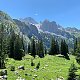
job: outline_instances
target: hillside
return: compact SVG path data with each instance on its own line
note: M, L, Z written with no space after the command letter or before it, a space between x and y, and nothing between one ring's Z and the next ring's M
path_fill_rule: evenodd
M42 39L44 43L44 47L45 45L48 49L50 46L50 42L52 37L55 37L56 41L57 39L60 45L61 39L65 39L69 47L69 49L73 48L74 44L73 46L73 42L75 38L80 36L80 30L79 30L75 28L70 28L72 27L65 28L57 23L58 22L52 21L47 20L47 19L39 23L35 20L33 18L29 17L22 19L12 19L9 15L2 11L0 11L0 23L3 23L10 33L10 29L12 26L12 28L15 32L17 34L23 35L25 46L27 46L27 45L30 41L30 40L34 35L35 39L40 40Z
M29 17L30 18L26 18L23 20L13 19L7 14L1 11L0 12L0 29L1 27L0 40L0 75L3 79L5 77L9 80L19 80L19 79L16 78L24 78L20 80L55 80L57 79L55 78L64 78L64 80L66 80L68 76L68 72L70 67L72 63L76 63L75 64L78 68L78 72L75 74L79 74L77 76L77 78L80 73L79 68L80 70L79 60L80 44L79 44L80 42L76 40L75 42L75 38L79 36L80 30L79 30L75 28L64 28L58 24L54 21L44 20L43 22L39 23L37 23L34 19ZM75 56L73 56L70 54L77 55L76 59L75 60ZM53 36L55 38L52 38ZM68 53L70 52L71 54ZM71 48L71 52L70 50ZM31 53L31 57L30 55ZM76 61L77 59L77 63ZM52 42L51 40L52 39ZM51 55L53 56L50 56Z
M63 79L66 80L66 79L68 75L68 70L70 67L71 63L75 62L74 63L79 67L80 66L76 63L75 58L75 57L71 55L70 58L72 60L66 60L65 58L56 56L50 56L48 55L43 58L40 58L36 57L33 61L35 64L35 66L31 66L31 61L32 57L30 55L26 55L23 59L24 60L18 61L11 59L8 58L8 60L6 64L6 65L8 72L8 80L15 80L19 77L25 78L25 80L33 80L35 79L31 79L34 78L36 76L35 80L52 80L56 80L56 77L61 77L65 78ZM16 67L16 71L10 71L10 66L13 65ZM37 64L40 60L40 68L37 70L35 69ZM26 70L19 70L18 67L23 65L25 69ZM18 73L16 76L15 72L19 72ZM77 73L80 74L80 72Z

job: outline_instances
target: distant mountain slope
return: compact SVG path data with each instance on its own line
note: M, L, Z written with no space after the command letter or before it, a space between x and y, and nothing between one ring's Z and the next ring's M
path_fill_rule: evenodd
M7 14L2 11L0 11L0 23L2 23L6 26L4 27L8 29L9 32L11 27L12 27L12 29L16 32L14 33L19 34L20 30L15 23L11 17Z
M42 23L42 25L40 27L41 30L46 31L50 33L53 33L59 36L62 36L68 38L73 38L73 37L72 34L71 36L69 32L65 31L65 29L61 26L57 24L57 23L53 21L51 22L47 20L44 20Z
M68 27L64 29L66 30L66 31L72 35L73 35L78 38L79 36L80 38L80 30L74 27L75 28Z
M70 28L72 27L65 28L61 26L54 21L51 21L47 20L47 19L40 23L36 22L33 18L30 17L18 20L19 19L13 19L7 14L1 11L0 12L0 23L3 23L8 30L9 32L11 27L12 27L16 34L18 34L22 35L23 34L25 42L27 42L25 44L29 42L30 42L30 38L34 36L36 40L37 39L42 39L44 44L49 48L50 46L50 42L52 37L55 37L58 41L60 44L61 39L65 39L67 43L68 45L69 43L69 47L73 47L73 42L75 37L80 37L80 30L79 30L75 28Z
M20 31L24 34L28 34L26 35L30 34L30 30L28 26L23 22L19 21L21 20L13 19L16 24L17 24L20 29Z
M80 30L74 27L72 28L73 27L68 27L64 29L68 30L66 31L73 32L80 32Z
M21 32L19 27L18 26L10 16L2 11L0 11L0 24L3 23L6 30L8 30L8 35L10 33L11 27L13 29L15 33L20 35L21 36L22 36L22 32ZM24 40L26 43L30 41L28 37L27 38L27 34L26 36L24 35L23 34Z
M72 33L73 30L70 30L70 31L66 28L64 28L58 24L54 21L51 21L47 20L47 19L40 23L35 24L37 23L33 24L35 23L31 23L31 20L30 23L28 19L28 22L26 18L25 20L17 20L19 21L15 20L14 19L15 22L19 27L22 33L25 33L26 36L27 34L30 39L33 35L36 39L42 39L44 43L47 47L50 47L50 42L52 37L55 37L60 43L61 39L65 39L66 41L69 45L69 47L73 47L73 41L76 36L73 34ZM35 21L32 17L31 19L33 19ZM77 29L76 30L77 32Z
M30 17L27 17L23 19L21 17L20 21L25 22L26 24L30 23L28 24L38 24L38 22L34 20L34 19Z
M16 24L17 24L20 29L20 30L23 34L28 36L30 38L33 36L37 38L39 38L40 37L38 31L37 27L34 25L30 23L26 24L25 21L23 22L19 20L15 19L14 20Z

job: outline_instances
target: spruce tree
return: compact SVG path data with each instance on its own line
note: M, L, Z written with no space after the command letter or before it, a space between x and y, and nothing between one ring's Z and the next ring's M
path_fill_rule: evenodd
M77 43L78 45L77 37L74 41L74 53L76 53L77 49Z
M65 41L66 40L62 40L61 43L61 55L62 55L67 59L69 59L68 52L69 54L68 47L68 46Z
M0 24L0 68L5 68L5 63L4 62L5 58L5 54L6 44L5 46L6 43L6 39L5 41L6 37L5 35L6 35L5 29L5 25L4 24Z
M21 60L24 55L24 48L23 37L20 38L20 36L16 34L15 33L13 29L12 28L11 26L9 41L9 57L12 58L16 59L17 60Z
M56 54L57 54L61 53L59 51L59 45L56 39L56 46L55 44L56 50Z
M55 39L53 38L52 37L51 44L49 55L54 55L55 53Z
M76 58L77 63L80 64L80 53L77 53Z
M76 45L74 47L76 48L74 54L75 52L76 58L76 60L79 65L80 63L80 39L78 37L78 41L76 38ZM77 48L76 46L77 44Z
M27 50L28 54L31 53L31 46L29 42L28 45L28 49Z
M39 47L39 39L36 43L36 55L39 55L40 48Z
M80 74L77 79L78 80L80 80Z
M9 56L10 58L14 58L14 45L16 37L16 36L13 29L12 28L11 26L10 38L9 41L10 39L9 44Z
M59 53L59 46L57 40L56 40L53 38L52 38L50 50L49 54L52 55L60 54Z
M47 48L45 46L45 55L47 55Z
M64 39L63 41L62 39L61 44L61 54L65 56L66 56L68 51L68 47Z
M76 73L74 72L77 72L77 68L74 63L72 64L71 65L71 66L69 70L69 74L67 80L76 80Z
M16 37L14 45L14 59L19 60L21 60L24 55L23 44L22 45L22 40L19 35L16 35Z
M22 47L25 54L25 50L24 39L24 38L22 34Z
M33 37L31 44L31 54L35 59L36 54L36 50L35 41Z
M38 55L39 53L39 57L43 58L44 56L44 50L43 41L41 40L40 39L38 47L39 51Z

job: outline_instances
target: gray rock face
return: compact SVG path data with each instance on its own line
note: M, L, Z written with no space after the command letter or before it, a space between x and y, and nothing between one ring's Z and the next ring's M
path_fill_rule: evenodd
M24 30L23 28L20 30L20 28L18 27L18 25L15 23L15 21L7 14L2 11L0 11L0 24L3 24L4 26L6 31L7 31L7 33L6 36L10 35L11 29L15 32L15 34L17 34L21 36L23 35L23 39L25 41L25 45L29 42L30 42L30 40L27 35L26 36L23 34L21 30L23 29ZM22 26L22 24L24 25L23 23L22 24L20 24L21 26L20 27ZM27 33L30 30L26 31ZM27 28L27 27L26 27ZM26 29L27 30L27 29Z
M54 21L51 22L47 20L44 20L42 23L41 27L40 27L43 31L47 31L53 33L57 34L55 35L60 35L67 38L72 38L74 36L71 35L67 32L66 32L64 28L59 25Z
M29 17L23 19L17 20L18 19L13 19L7 14L1 11L0 12L0 25L2 22L5 26L5 29L9 30L7 31L10 32L10 28L12 27L12 29L16 32L14 33L22 35L23 33L23 37L25 41L25 43L30 42L30 38L34 36L36 39L42 39L45 45L47 45L49 48L50 44L50 40L52 36L53 38L53 36L58 40L62 39L60 38L66 39L68 43L71 43L74 38L74 34L76 33L76 35L80 33L80 30L79 30L75 28L64 28L58 24L54 21L49 22L51 21L48 20L45 20L39 25L33 18ZM39 27L40 27L40 31L39 28L38 30L38 25ZM38 24L37 26L35 25Z
M47 21L49 20L44 20L42 23L41 28L43 31L56 32L58 28L58 27L56 23L57 22L52 21L54 22Z
M21 19L19 20L26 23L26 24L30 23L28 24L37 24L39 23L32 18L30 17L26 17L28 18Z
M28 36L29 37L36 36L38 38L41 36L39 35L37 27L33 24L26 24L26 23L16 19L14 19L15 23L17 24L20 29L20 30L23 34Z
M28 26L23 22L19 21L21 20L13 19L20 29L20 31L24 34L25 34L29 35L30 33L30 31L29 26Z
M73 28L69 27L65 28L66 30L67 31L72 33L76 32L74 33L78 32L76 33L80 32L80 30L74 27Z

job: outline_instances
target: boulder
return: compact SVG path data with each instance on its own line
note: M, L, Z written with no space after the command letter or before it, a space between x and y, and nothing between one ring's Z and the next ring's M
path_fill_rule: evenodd
M6 79L7 80L7 75L5 75L4 74L3 79Z
M45 65L45 67L48 67L48 65Z
M0 76L7 75L7 70L1 70L0 72Z
M35 73L34 77L36 78L37 76Z
M25 70L24 67L25 66L19 66L18 69Z
M16 74L14 75L18 75L18 71L13 72Z

